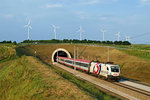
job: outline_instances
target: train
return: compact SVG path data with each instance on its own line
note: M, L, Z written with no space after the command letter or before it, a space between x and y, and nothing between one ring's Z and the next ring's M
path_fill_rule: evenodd
M57 62L63 64L74 68L80 70L84 71L90 74L93 74L99 77L102 77L103 79L112 80L118 81L120 78L120 67L118 65L111 63L103 63L96 61L85 60L75 59L64 57L57 56L56 59Z

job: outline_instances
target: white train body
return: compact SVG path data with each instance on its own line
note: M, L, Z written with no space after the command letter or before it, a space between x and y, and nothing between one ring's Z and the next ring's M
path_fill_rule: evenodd
M106 77L104 78L115 79L116 77L116 79L120 77L120 67L118 65L112 64L107 64L95 62L91 62L91 64L89 72L92 73L102 76Z
M63 57L57 57L57 61L60 63L73 67L77 69L79 69L85 71L89 73L95 74L96 75L105 77L107 79L118 80L120 77L120 67L118 65L112 64L108 64L97 62L85 60L74 59Z

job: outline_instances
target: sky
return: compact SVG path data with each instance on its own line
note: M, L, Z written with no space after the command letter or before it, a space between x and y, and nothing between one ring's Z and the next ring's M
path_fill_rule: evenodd
M118 39L116 33L120 32L120 40L124 41L127 39L124 37L129 36L130 38L130 42L136 44L150 44L150 0L0 0L0 41L7 40L15 41L20 42L28 39L28 33L27 28L23 27L28 23L29 18L31 21L30 25L33 27L30 31L30 39L35 40L45 40L54 39L55 35L54 36L54 31L52 27L52 23L60 28L55 31L57 32L56 39L80 39L80 33L76 31L78 31L81 25L84 31L82 34L82 39L97 40L102 41L103 37L101 30L106 30L104 36L104 40L115 41Z

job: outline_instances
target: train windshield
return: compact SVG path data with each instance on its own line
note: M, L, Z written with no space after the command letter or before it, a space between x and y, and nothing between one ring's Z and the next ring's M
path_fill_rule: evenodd
M119 72L119 67L117 66L111 66L111 72Z

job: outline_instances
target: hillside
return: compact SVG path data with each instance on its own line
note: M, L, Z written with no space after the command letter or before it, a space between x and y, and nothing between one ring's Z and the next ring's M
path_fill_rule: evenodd
M31 56L26 56L27 53L23 51L18 51L20 52L16 52L12 53L15 54L19 55L14 57L14 55L9 59L6 60L4 59L0 61L0 100L50 100L59 100L57 99L66 100L92 100L101 99L99 100L105 99L109 99L116 100L118 99L105 93L101 91L92 85L82 80L80 80L76 78L72 75L66 72L51 66L45 64L36 58L35 58ZM13 50L15 48L13 48L9 50ZM7 49L6 52L8 52Z
M7 65L2 65L1 68L3 67L4 69L0 71L0 95L1 100L12 100L15 98L16 100L27 99L38 100L36 99L42 100L50 98L53 99L65 99L65 100L69 98L76 99L80 99L82 98L87 100L95 99L91 97L86 93L85 93L78 88L78 87L66 80L61 77L46 66L34 58L33 57L29 57L23 56L23 57L16 59L12 61L7 62Z
M137 80L144 82L150 83L150 66L150 53L143 53L147 55L143 56L144 55L140 53L142 52L134 52L132 49L132 53L131 51L130 55L128 51L118 50L114 48L110 48L110 61L114 62L114 63L119 65L121 68L121 75L125 77ZM74 45L66 44L53 44L49 45L34 45L23 47L22 48L34 55L34 51L36 50L36 56L40 58L42 60L48 63L51 63L51 56L54 50L58 48L64 48L73 54L74 52ZM79 51L78 50L79 59L94 60L98 60L101 62L106 62L107 60L107 48L103 47L83 46L85 45L75 45L77 49L77 46ZM142 58L146 56L146 59L144 59ZM138 55L139 53L139 57Z

